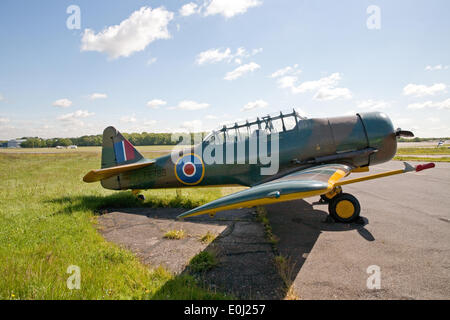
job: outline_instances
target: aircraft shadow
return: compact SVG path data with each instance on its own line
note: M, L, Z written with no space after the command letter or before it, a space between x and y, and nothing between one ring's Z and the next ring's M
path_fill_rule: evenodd
M266 206L267 213L273 233L279 240L274 247L266 238L261 224L242 224L236 223L227 227L204 251L216 252L220 262L218 266L208 271L197 274L193 273L189 264L180 275L193 274L206 287L230 294L239 299L274 299L297 298L291 294L291 286L299 273L313 247L322 232L342 232L356 229L363 238L368 241L374 241L373 236L364 227L369 221L363 217L358 223L344 224L330 221L327 211L315 210L312 205L303 200L299 200ZM285 258L275 258L280 255ZM253 216L253 223L257 220ZM281 265L280 260L285 260Z
M54 214L70 214L75 211L90 209L100 215L99 220L105 219L100 231L107 240L115 242L135 252L145 264L156 266L163 262L167 265L180 265L180 269L175 270L176 277L168 282L151 298L156 299L165 299L169 291L180 287L177 283L186 279L186 275L193 277L203 286L217 292L225 293L240 299L277 299L292 298L289 290L322 232L342 232L356 229L361 236L368 241L374 241L373 236L363 227L369 222L363 217L359 223L346 224L336 223L329 220L325 205L323 210L318 210L304 200L299 200L266 206L267 213L273 233L279 241L274 246L266 236L263 224L259 222L254 209L244 209L218 213L214 219L207 216L194 217L179 221L175 217L186 210L181 208L148 208L155 204L140 204L129 194L119 193L109 196L96 196L62 197L48 201L62 204L62 209ZM203 234L208 230L221 230L215 240L207 245L201 245L197 237L180 240L170 240L162 239L162 233L155 233L155 227L185 228L189 233ZM196 271L192 264L185 264L200 252L213 252L219 263L208 271ZM189 295L191 282L186 282L186 299L195 299L195 295ZM279 255L283 256L284 263L279 265ZM150 243L148 238L157 239Z

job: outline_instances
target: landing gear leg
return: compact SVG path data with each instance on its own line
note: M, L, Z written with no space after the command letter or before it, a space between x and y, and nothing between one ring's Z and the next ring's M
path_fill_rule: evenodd
M359 202L353 195L345 193L340 193L331 199L329 203L329 208L328 206L330 216L336 221L347 223L354 222L358 220L360 216L360 206Z
M320 203L330 203L331 200L337 195L342 193L342 187L340 186L338 186L333 189L333 190L328 193L321 195L320 196Z

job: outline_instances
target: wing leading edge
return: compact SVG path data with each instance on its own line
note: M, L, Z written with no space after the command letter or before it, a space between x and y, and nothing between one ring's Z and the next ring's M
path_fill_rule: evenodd
M328 164L302 170L272 181L223 197L198 207L179 215L179 218L190 217L205 214L213 214L220 211L263 205L299 199L324 194L333 190L335 183L350 173L352 167L341 164Z

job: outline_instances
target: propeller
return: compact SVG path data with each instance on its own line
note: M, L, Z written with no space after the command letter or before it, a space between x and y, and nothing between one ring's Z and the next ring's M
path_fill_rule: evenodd
M414 137L414 135L411 131L401 130L401 128L398 128L395 133L396 136L399 137Z

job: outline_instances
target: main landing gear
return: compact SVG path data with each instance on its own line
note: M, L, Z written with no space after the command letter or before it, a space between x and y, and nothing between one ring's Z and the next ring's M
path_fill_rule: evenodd
M321 196L321 203L328 203L328 210L331 217L336 221L346 223L354 222L358 220L360 216L360 205L358 200L352 195L347 193L343 193L341 187L337 187L329 193Z

